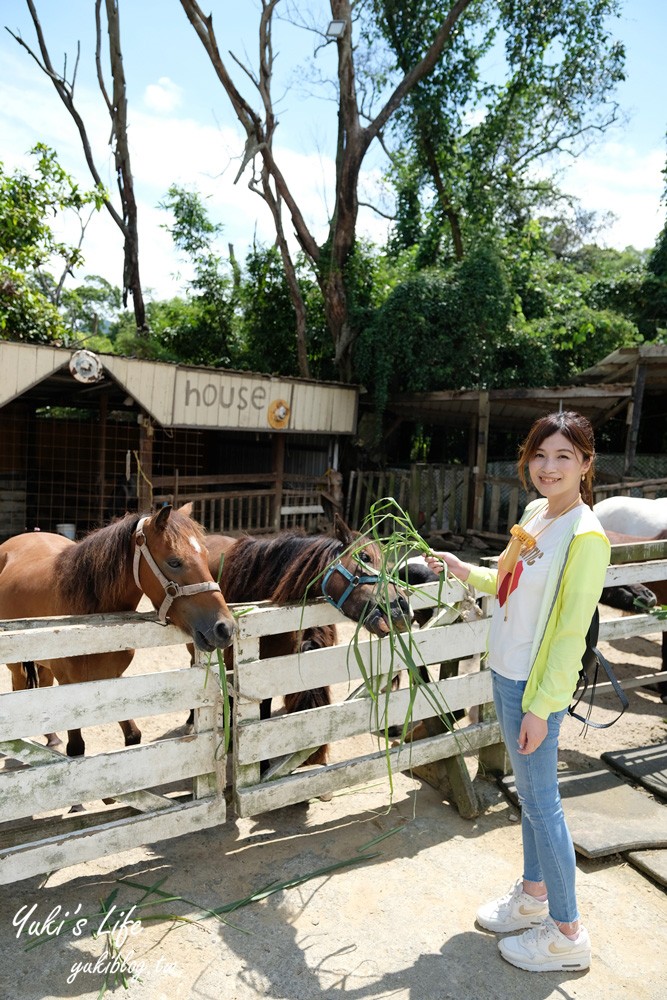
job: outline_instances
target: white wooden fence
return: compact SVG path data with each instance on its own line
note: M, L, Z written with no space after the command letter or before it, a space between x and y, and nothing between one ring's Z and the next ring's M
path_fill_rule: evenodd
M202 664L185 669L0 694L0 753L29 767L0 770L0 884L222 823L226 818L224 762L217 719L221 691L217 680ZM135 614L8 622L0 633L0 663L93 652L172 645L186 641L183 632L171 626L164 628L150 616ZM199 709L195 734L70 760L43 745L42 734L177 711L185 718L192 706ZM116 799L126 807L115 815L112 811L43 818L47 813L106 798ZM159 786L191 778L191 793L184 798L151 792Z
M186 669L0 695L0 752L28 766L0 771L0 884L225 822L225 767L220 726L220 696L217 678L202 665ZM344 620L336 610L321 601L302 607L285 608L257 607L240 616L233 674L228 675L234 692L233 769L237 815L251 815L387 777L387 773L418 768L436 761L463 761L463 754L474 753L491 766L499 759L499 728L487 706L491 699L490 676L485 670L434 680L418 692L411 710L412 721L432 719L438 712L481 706L480 721L396 747L384 739L384 725L402 724L409 709L409 691L405 686L378 702L366 696L361 671L378 678L401 669L402 659L391 660L389 641L360 635L358 643L259 661L259 644L261 636ZM174 645L185 638L177 629L162 627L144 615L107 615L88 618L8 622L0 633L0 663L122 648ZM195 705L199 709L196 733L70 761L41 744L42 733L130 718L187 711ZM415 631L407 639L414 662L432 664L469 658L484 650L487 621L451 622ZM331 706L259 720L259 704L262 699L330 684L341 697ZM602 622L599 636L605 640L666 630L667 624L648 614ZM649 562L610 566L606 585L667 578L667 558ZM109 797L119 800L125 810L111 815L44 816L77 803ZM331 743L333 762L324 767L297 769L311 748ZM154 791L159 785L179 779L193 780L187 799ZM440 596L451 603L460 599L462 591L458 583ZM654 673L623 684L629 688L656 679ZM259 774L262 760L271 760L269 771ZM429 603L429 598L418 594L412 604ZM380 731L373 744L368 734ZM360 754L359 739L367 744Z

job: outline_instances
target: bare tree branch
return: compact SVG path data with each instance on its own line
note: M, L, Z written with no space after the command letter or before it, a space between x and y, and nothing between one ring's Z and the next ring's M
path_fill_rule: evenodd
M101 90L112 120L112 137L117 141L114 152L123 216L118 212L108 196L104 193L104 205L124 237L123 301L126 305L128 291L132 294L137 332L146 332L145 308L139 275L137 215L127 139L127 112L117 4L114 0L105 0L109 30L111 63L114 86L113 102L110 100L102 79L100 55L101 25L99 11L101 0L96 0L95 9L97 38L96 61ZM26 0L36 33L41 60L21 37L10 32L17 42L24 48L51 80L55 89L73 120L79 133L87 165L95 183L101 192L105 192L105 187L95 162L86 126L74 103L74 88L79 59L79 46L71 83L66 79L66 63L62 76L54 69L34 1Z

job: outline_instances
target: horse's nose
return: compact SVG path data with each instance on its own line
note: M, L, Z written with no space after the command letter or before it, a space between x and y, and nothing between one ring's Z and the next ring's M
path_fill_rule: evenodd
M220 619L214 627L213 632L216 642L217 648L224 648L232 642L236 628L234 620Z
M395 600L391 602L390 607L392 618L393 620L403 619L409 622L412 620L412 611L409 602L402 594L398 594Z

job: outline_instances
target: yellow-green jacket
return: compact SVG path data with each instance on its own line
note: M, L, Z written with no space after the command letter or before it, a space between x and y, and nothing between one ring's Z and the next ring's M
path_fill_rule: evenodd
M548 576L531 652L532 665L522 702L522 709L544 719L568 706L576 687L587 632L603 587L610 554L610 544L594 512L584 504L580 516L573 523L572 534L566 535L554 555ZM495 595L497 582L496 568L473 567L467 581L475 589ZM544 501L540 499L527 504L521 523L527 520Z

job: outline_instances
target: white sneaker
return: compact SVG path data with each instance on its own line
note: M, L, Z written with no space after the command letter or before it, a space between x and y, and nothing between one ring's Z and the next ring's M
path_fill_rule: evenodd
M540 926L526 931L522 935L506 937L498 942L498 947L503 958L513 965L524 970L533 972L548 971L573 971L587 969L591 962L591 948L589 935L585 927L580 927L576 940L571 940L563 935L552 918L547 917Z
M483 905L478 910L476 916L477 922L485 929L501 933L526 929L540 924L548 914L548 904L538 900L523 891L523 880L519 879L512 888L505 896Z

